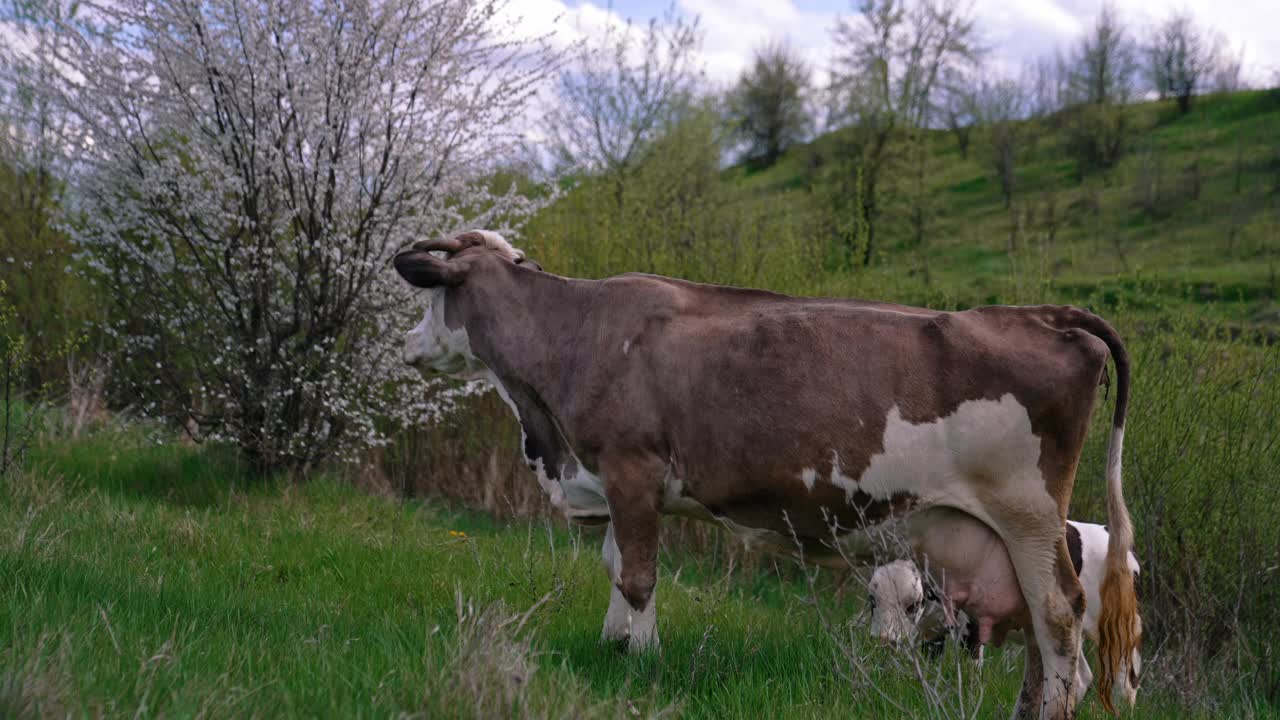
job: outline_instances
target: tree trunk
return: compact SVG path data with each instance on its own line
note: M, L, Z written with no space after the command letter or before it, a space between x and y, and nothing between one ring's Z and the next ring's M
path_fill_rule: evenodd
M864 220L866 224L866 244L864 249L863 262L863 266L866 267L870 265L873 257L874 243L874 225L871 219L871 213L870 209L864 206Z

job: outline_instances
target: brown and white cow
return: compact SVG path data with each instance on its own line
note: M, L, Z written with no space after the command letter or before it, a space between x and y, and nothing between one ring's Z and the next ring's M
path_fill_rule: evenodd
M1071 716L1084 596L1068 555L1063 529L1080 453L1108 356L1117 364L1117 400L1107 468L1109 542L1099 632L1103 683L1126 661L1139 639L1132 577L1125 560L1133 539L1120 481L1120 456L1129 387L1128 356L1113 328L1095 315L1072 307L991 307L945 312L860 300L803 298L633 274L592 281L547 274L494 232L470 231L451 238L419 242L395 258L396 271L413 285L431 289L430 308L406 340L405 360L425 370L491 381L519 416L526 457L556 506L577 522L608 524L603 559L614 588L602 637L627 641L632 651L656 647L657 536L660 514L673 513L713 520L740 532L802 544L808 557L834 556L833 539L915 509L950 507L980 519L1004 540L1031 614L1033 635L1017 715L1062 718Z

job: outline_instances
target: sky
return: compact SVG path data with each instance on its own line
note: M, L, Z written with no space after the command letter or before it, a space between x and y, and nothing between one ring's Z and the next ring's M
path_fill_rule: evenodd
M698 16L704 35L700 58L710 81L731 84L750 59L753 48L772 40L783 40L804 55L821 77L832 56L831 30L839 16L852 16L855 3L850 0L675 0L674 10L687 17ZM990 48L989 64L1003 74L1016 75L1025 63L1072 46L1089 26L1102 5L1102 0L971 0L985 44ZM1280 0L1115 0L1111 3L1127 26L1137 31L1180 9L1190 12L1200 25L1217 29L1237 51L1243 48L1245 80L1253 84L1273 84L1280 73ZM579 0L510 0L509 13L520 18L522 31L533 33L555 30L557 44L597 32L609 22L642 21L663 16L672 7L671 0L615 0L612 4Z

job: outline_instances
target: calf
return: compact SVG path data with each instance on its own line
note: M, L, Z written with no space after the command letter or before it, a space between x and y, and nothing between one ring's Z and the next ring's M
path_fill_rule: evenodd
M983 523L966 514L947 509L926 510L927 517L913 517L908 521L921 527L912 544L916 560L897 560L877 567L869 582L872 634L883 642L895 642L913 634L925 611L927 599L940 599L945 627L957 627L959 610L969 617L967 642L980 653L985 644L1001 646L1008 631L1029 627L1029 613L1007 550L998 536ZM1084 635L1096 646L1098 642L1098 620L1102 610L1101 587L1110 533L1101 525L1067 521L1066 540L1074 567L1084 588L1086 602L1083 624ZM1112 702L1134 703L1141 662L1139 650L1134 648L1124 676L1112 678ZM1092 672L1082 653L1077 666L1076 696L1082 697L1092 682ZM1140 567L1130 551L1127 562L1135 579ZM940 588L941 597L931 596L930 587ZM921 576L920 566L927 568L928 582Z

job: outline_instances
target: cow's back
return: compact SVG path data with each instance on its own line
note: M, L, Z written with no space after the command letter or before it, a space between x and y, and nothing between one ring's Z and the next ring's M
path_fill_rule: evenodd
M583 377L590 416L609 420L582 430L588 453L617 438L647 444L670 458L682 492L711 513L757 527L778 527L781 508L801 533L821 533L827 528L817 509L840 509L842 526L861 524L850 512L886 513L894 509L892 499L863 492L873 460L886 454L886 429L917 433L938 453L959 446L945 436L968 431L973 439L964 441L976 462L1026 461L1026 429L1039 437L1067 422L1082 436L1107 351L1101 341L1058 320L1067 308L984 307L960 312L944 312L864 301L793 298L760 291L726 289L640 275L604 282L601 301L591 313L592 356L609 358L594 375ZM980 474L989 470L976 466L962 471ZM1024 446L1006 447L1012 436ZM912 468L894 467L885 471L910 472Z

